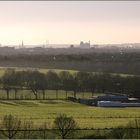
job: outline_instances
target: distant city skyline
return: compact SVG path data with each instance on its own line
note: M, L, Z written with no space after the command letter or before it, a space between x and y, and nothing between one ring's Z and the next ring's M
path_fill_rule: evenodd
M9 45L17 45L21 43L23 39L24 43L29 45L34 44L46 44L46 42L53 44L78 44L82 41L87 42L90 40L92 44L109 44L132 43L140 43L140 1L0 1L0 44Z

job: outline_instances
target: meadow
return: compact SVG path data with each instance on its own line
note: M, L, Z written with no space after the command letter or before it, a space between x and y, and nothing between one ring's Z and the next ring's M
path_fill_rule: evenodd
M50 70L55 71L57 73L61 72L62 71L69 71L70 73L74 73L78 71L74 70L70 70L58 69L51 69L43 68L39 68L25 67L0 67L0 76L1 76L6 72L4 71L9 70L22 71L38 71L45 74L46 73Z
M77 70L73 70L61 69L55 69L41 68L26 67L0 67L0 77L4 75L2 74L4 74L6 70L10 70L21 71L29 71L27 70L32 71L38 71L45 74L46 73L50 70L55 71L53 72L60 73L62 71L68 71L72 74L77 73L75 72L79 72ZM115 75L119 75L123 77L131 76L135 76L131 74L125 74L115 73L111 73L109 74ZM94 71L92 73L97 74L100 72L94 72Z
M125 126L127 125L129 121L133 120L136 118L140 118L140 108L138 107L106 107L108 108L102 107L97 107L84 105L66 100L66 95L65 91L58 90L58 98L59 100L53 100L56 99L56 95L55 91L47 90L46 91L46 96L45 98L50 100L41 100L43 96L42 92L38 93L38 98L39 100L24 100L27 99L35 99L35 97L32 91L28 90L18 90L17 95L17 99L23 99L21 100L13 100L15 99L15 95L14 90L10 90L10 99L13 99L11 100L6 100L7 96L6 95L6 91L4 90L0 90L0 120L2 120L3 116L7 114L12 114L24 120L31 119L34 123L34 127L38 127L41 125L45 122L47 123L49 128L52 128L54 119L61 113L63 114L64 113L70 116L74 117L80 129L88 128L86 129L95 128L114 128L120 126ZM24 68L10 67L12 68L8 68L9 69L13 69L17 71L36 70L43 73L47 73L50 69L32 68ZM78 92L77 94L77 98L88 98L92 96L92 93L88 92L83 93ZM1 67L0 70L0 77L2 76L7 68L3 67ZM73 92L68 92L67 96L69 97L69 96L73 97ZM54 71L58 73L64 70L57 69L53 69ZM78 72L72 70L69 72L73 73ZM120 76L129 76L124 74L123 74ZM99 95L98 93L94 93L94 95Z
M120 107L115 107L117 108L111 107L106 108L102 107L96 107L84 105L65 100L1 100L0 103L0 121L4 115L8 114L12 114L16 116L17 116L23 120L29 119L33 121L34 123L34 127L38 127L44 123L45 122L47 123L49 128L52 128L55 117L61 113L65 113L69 116L73 116L77 123L80 128L114 128L120 126L125 126L130 120L134 120L136 118L140 118L140 108L138 107L124 107L126 108Z

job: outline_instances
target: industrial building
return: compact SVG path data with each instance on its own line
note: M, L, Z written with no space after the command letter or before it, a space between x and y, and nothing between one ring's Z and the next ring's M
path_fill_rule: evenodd
M135 103L134 100L132 101L125 95L105 95L103 96L97 96L92 98L86 99L81 99L78 101L82 104L90 105L94 106L105 107L127 107L131 106L129 107L136 106L134 107L140 106L140 101L139 103L136 99Z
M112 101L98 101L97 106L102 107L140 107L140 103L127 103Z
M85 44L82 40L80 43L80 48L86 48L84 49L89 48L90 48L90 40L89 42L85 42Z
M80 103L82 104L93 105L97 105L97 102L100 101L120 101L127 102L128 101L128 97L125 95L105 95L103 96L97 96L87 99L80 99Z

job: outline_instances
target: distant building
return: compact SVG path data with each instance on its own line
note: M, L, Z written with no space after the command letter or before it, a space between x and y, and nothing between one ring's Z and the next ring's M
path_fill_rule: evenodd
M110 106L114 107L118 107L122 106L121 102L115 101L117 102L113 101L98 101L97 104L97 106L102 107L112 107Z
M111 101L98 101L97 106L102 107L139 107L140 105L140 103L139 102L135 103L126 103Z
M121 103L121 101L125 102L126 101L127 102L128 101L128 97L124 95L105 95L103 96L96 96L92 98L88 99L80 99L80 103L82 104L93 105L97 105L98 101L120 101Z
M24 48L24 44L22 39L22 48Z
M107 95L103 96L97 96L98 99L107 100L116 100L119 99L117 100L124 99L128 100L128 97L125 95Z
M85 44L82 40L80 43L80 48L90 48L90 40L89 42L85 42Z
M71 43L70 48L74 48L74 45L72 44Z

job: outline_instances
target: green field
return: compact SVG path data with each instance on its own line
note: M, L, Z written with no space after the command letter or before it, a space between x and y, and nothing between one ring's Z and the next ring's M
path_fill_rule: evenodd
M52 70L56 72L56 73L60 73L62 71L68 71L72 74L77 73L75 72L79 72L75 70L71 70L59 69L52 69L42 68L38 68L24 67L0 67L0 77L4 74L6 70L11 69L17 71L28 71L26 70L35 71L36 70L40 72L45 74L46 73L50 70ZM118 73L120 74L114 73L109 73L115 75L119 75L123 77L131 76L135 76L134 75L128 74L122 74ZM93 72L91 73L98 74L98 72L97 72Z
M10 70L21 71L29 71L27 70L34 71L36 70L42 73L46 73L50 70L52 70L56 72L57 73L61 72L62 71L68 71L73 74L74 73L78 71L74 70L70 70L58 69L53 69L41 68L37 68L23 67L0 67L0 76L2 76L3 75L5 71L9 69L9 70L12 69Z
M89 106L64 100L40 100L44 97L43 96L41 91L38 95L38 99L41 99L39 100L0 100L0 122L2 118L2 117L7 114L12 114L17 116L23 120L30 119L34 122L34 127L37 127L41 125L45 122L47 122L50 128L53 127L53 122L56 116L60 114L60 113L64 113L70 116L74 117L77 123L80 128L113 128L119 126L125 126L130 120L134 120L136 118L140 118L140 108L138 107L115 107L117 108L110 107L106 108ZM17 98L20 99L27 99L25 98L35 99L35 97L31 90L19 90L17 94ZM17 71L28 70L37 70L43 73L47 73L47 71L51 69L29 68L20 68L14 67L16 68L11 68ZM56 97L55 91L46 90L46 99L55 99ZM90 93L77 93L77 98L88 98L92 96L92 94ZM59 90L58 93L58 98L61 98L65 99L66 95L64 91ZM2 99L6 99L6 91L2 90L0 90L0 98ZM7 68L1 67L0 68L0 76L2 76ZM10 99L14 99L15 95L14 94L14 90L10 90ZM58 73L64 70L54 69L54 71ZM73 96L73 92L68 92L68 96ZM72 73L77 72L72 70L70 72ZM123 74L120 76L129 76Z
M140 118L140 108L138 107L132 107L120 108L118 107L114 108L92 107L94 106L81 105L81 104L68 101L60 100L37 100L39 101L31 100L15 100L7 101L1 100L0 103L0 120L5 115L10 113L19 117L23 120L26 119L30 119L35 122L34 123L35 127L40 126L43 122L47 122L50 128L53 126L53 121L55 117L61 113L65 113L69 116L73 116L80 128L110 128L120 126L124 126L131 120L135 119L135 117Z

